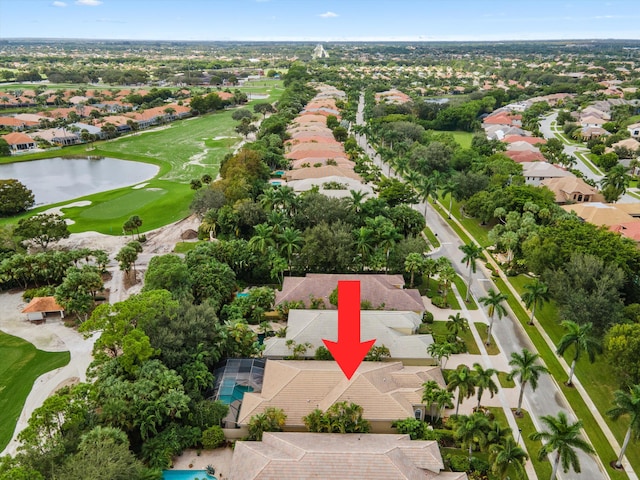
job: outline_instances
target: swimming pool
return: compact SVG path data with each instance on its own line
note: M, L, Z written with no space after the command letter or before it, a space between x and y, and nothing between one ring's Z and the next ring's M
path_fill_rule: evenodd
M207 474L205 470L163 470L163 480L217 480L215 476L211 476Z
M249 386L236 384L235 379L231 378L227 378L229 379L224 379L220 388L218 395L218 399L226 404L230 405L237 400L242 401L245 392L249 392L253 391L253 388Z

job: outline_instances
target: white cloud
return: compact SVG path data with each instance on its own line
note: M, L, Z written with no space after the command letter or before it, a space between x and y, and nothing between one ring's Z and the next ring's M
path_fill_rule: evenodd
M66 7L67 5L67 3L61 1L57 1L57 0L52 2L52 6L57 7Z
M325 13L319 14L320 17L325 18L332 18L340 16L334 12L328 11Z
M97 6L103 3L99 0L76 0L76 2L74 2L78 5L87 6Z

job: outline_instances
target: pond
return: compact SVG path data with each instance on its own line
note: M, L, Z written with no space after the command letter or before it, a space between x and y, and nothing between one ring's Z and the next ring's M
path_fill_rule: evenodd
M159 167L151 164L103 157L70 158L57 157L46 159L5 164L0 164L0 179L16 178L33 191L36 205L43 205L61 202L83 196L136 184L153 177L158 173Z

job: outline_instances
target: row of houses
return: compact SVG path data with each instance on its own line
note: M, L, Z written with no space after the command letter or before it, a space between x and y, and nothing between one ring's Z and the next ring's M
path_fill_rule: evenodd
M341 142L335 139L332 131L327 125L327 117L331 115L340 120L340 113L336 105L336 100L345 100L345 93L333 87L325 85L317 85L318 94L307 104L305 108L292 122L288 130L290 138L286 143L285 158L289 159L291 169L284 173L283 178L288 186L300 193L317 187L320 193L334 197L345 197L350 195L349 190L361 191L366 195L373 195L373 188L365 183L361 177L354 171L355 163L348 157Z

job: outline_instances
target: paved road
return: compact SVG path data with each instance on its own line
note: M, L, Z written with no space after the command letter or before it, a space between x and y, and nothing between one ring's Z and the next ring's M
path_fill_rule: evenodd
M572 422L576 421L576 417L565 402L559 387L550 376L542 376L539 382L538 388L534 393L528 386L525 394L524 408L531 413L535 425L538 430L543 430L539 417L546 415L554 415L563 410ZM454 267L465 279L467 272L462 261L463 253L458 249L462 244L461 240L438 213L432 207L427 210L427 223L429 227L438 237L442 247L432 256L447 256L452 262ZM508 316L499 321L495 321L493 335L501 351L508 356L514 352L521 352L523 348L535 350L519 322ZM573 472L565 474L560 472L558 477L564 480L599 480L609 478L596 457L578 451L582 471L579 475ZM496 288L481 265L472 283L471 292L476 299L485 296L489 288ZM387 170L380 157L368 143L365 136L357 135L356 138L359 144L376 165ZM362 96L356 119L359 124L363 124L363 98ZM424 203L414 206L419 211L424 213Z

